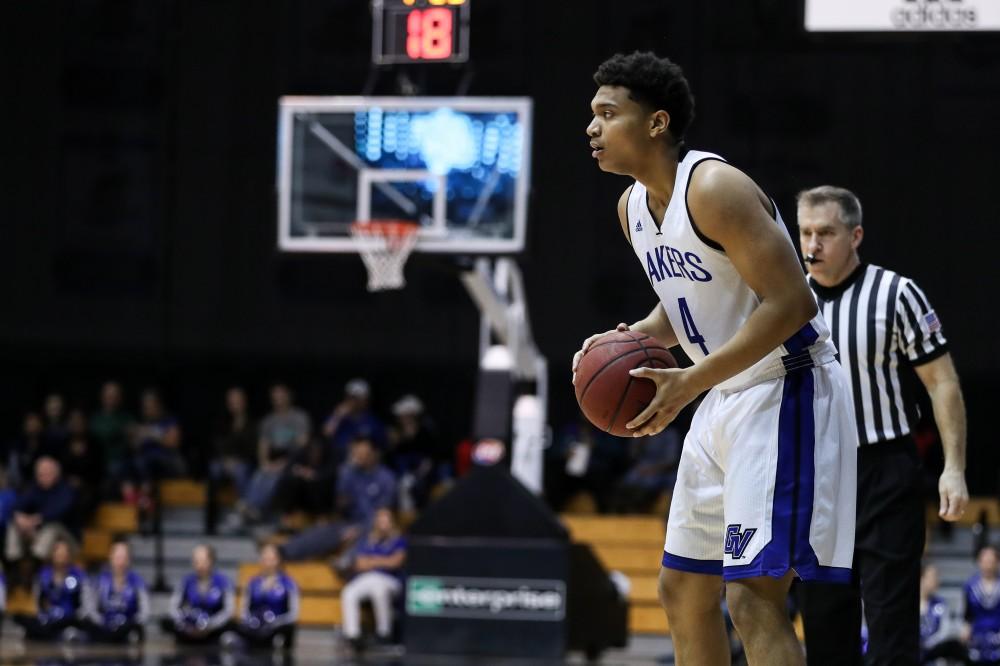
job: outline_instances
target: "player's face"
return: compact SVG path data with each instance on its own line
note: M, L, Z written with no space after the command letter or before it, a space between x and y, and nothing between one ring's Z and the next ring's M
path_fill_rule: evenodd
M797 210L799 231L800 247L803 258L812 255L814 261L806 263L809 274L820 284L826 286L834 286L844 280L857 264L856 249L860 244L863 233L861 227L851 228L841 221L839 206L833 202L825 202L817 206L800 205Z
M593 155L602 171L626 175L634 172L644 152L651 143L648 129L651 115L638 103L630 98L628 89L620 86L600 86L591 103L593 117L586 129Z

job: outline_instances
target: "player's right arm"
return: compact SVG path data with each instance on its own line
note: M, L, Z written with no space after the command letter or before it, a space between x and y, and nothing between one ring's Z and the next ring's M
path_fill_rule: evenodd
M647 334L657 339L668 348L679 344L676 336L661 304L657 303L647 317L632 324L620 323L612 330L621 331L632 330ZM620 224L625 237L631 245L630 228L627 215L627 204L631 189L631 185L620 197L617 208ZM581 359L592 344L601 337L613 331L605 331L591 336L586 339L574 356L572 364L573 379L574 383L577 369Z

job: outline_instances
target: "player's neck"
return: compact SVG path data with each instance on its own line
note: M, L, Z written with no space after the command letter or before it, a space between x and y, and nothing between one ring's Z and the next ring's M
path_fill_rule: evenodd
M670 147L666 151L659 153L650 159L634 175L635 179L644 185L651 200L661 206L665 207L669 201L673 193L678 165L678 152L677 147Z

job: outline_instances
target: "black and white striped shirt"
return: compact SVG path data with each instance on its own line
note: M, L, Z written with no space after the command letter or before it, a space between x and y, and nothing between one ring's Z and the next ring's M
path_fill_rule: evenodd
M831 331L840 362L849 375L852 387L860 444L870 444L903 436L911 432L899 373L901 366L916 366L931 361L947 352L947 342L942 332L940 321L921 289L910 279L878 266L862 264L842 283L834 287L823 287L810 278L809 282L818 299L819 307Z

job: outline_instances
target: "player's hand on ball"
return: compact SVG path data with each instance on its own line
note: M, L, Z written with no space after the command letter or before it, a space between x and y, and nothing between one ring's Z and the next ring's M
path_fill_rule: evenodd
M674 368L660 369L641 367L628 372L634 377L643 378L653 381L657 386L655 396L648 406L625 426L633 431L633 437L638 437L658 434L675 419L679 412L699 394L700 390L690 386L687 370Z
M615 329L595 334L585 339L581 346L581 349L576 352L573 358L572 365L572 381L575 386L576 375L579 364L583 356L592 344L598 339L614 331L626 331L630 330L628 324L623 323L619 323Z
M947 469L940 476L939 483L940 505L939 516L947 521L957 521L963 514L968 504L969 497L963 471Z

